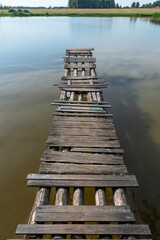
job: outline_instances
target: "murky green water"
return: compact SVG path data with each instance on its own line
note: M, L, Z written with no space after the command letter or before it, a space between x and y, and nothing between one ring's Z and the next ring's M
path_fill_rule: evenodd
M0 210L1 216L0 221L0 239L13 238L17 223L26 223L34 200L35 190L26 188L26 177L28 173L34 173L38 172L40 158L50 129L53 109L49 103L59 98L59 90L51 85L59 80L63 73L63 58L66 48L95 47L94 55L97 59L97 70L98 76L105 79L109 84L109 88L104 91L105 99L111 103L118 135L122 146L125 150L125 160L130 174L136 174L140 187L135 193L137 203L143 219L150 222L156 227L154 231L156 240L156 230L158 235L158 225L160 218L159 208L160 193L159 189L160 181L159 173L160 169L160 112L159 108L160 98L160 69L159 65L160 59L160 26L142 19L118 18L69 18L65 17L45 18L31 18L0 18L0 119L0 193Z

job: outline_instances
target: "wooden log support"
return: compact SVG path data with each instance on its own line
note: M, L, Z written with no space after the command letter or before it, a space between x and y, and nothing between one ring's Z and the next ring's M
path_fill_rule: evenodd
M85 48L81 49L67 49L66 51L64 75L58 85L60 92L60 100L56 100L53 104L59 106L54 115L51 130L46 145L48 148L43 154L38 174L29 174L27 177L27 186L40 188L39 189L27 224L17 226L16 234L25 235L24 239L66 239L96 239L98 234L100 239L111 239L118 235L117 238L130 240L134 239L141 240L148 239L146 237L151 235L148 225L135 224L135 218L129 206L126 193L127 187L132 188L138 187L138 183L134 175L129 175L123 160L124 150L120 148L120 144L115 129L113 121L113 115L107 112L107 108L111 107L108 103L103 101L102 88L107 86L104 80L98 80L96 72L96 59L92 57L92 52L93 48ZM89 205L84 200L86 192L90 194L93 203L95 198L95 205ZM49 192L56 189L56 194L54 204ZM110 188L112 195L107 197L108 192L105 188ZM111 198L112 205L110 205L109 198Z
M49 203L50 189L51 188L39 188L38 192L37 192L35 200L29 217L28 224L36 224L35 218L36 212L39 206L43 205L47 205ZM25 234L24 239L39 239L43 238L43 235L26 235Z
M78 101L81 102L83 98L83 96L81 92L78 96Z

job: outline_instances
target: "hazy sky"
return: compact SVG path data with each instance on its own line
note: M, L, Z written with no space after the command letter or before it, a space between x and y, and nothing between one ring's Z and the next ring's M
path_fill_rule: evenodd
M45 7L52 6L67 6L68 0L0 0L0 4L10 6L47 6ZM139 1L137 0L115 0L116 3L118 3L123 6L130 6L133 1ZM144 3L154 2L154 0L139 0L140 4L142 5Z

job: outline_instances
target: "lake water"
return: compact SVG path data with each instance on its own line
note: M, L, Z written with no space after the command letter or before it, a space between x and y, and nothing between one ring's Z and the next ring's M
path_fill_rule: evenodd
M52 84L59 81L63 73L63 58L66 48L95 47L94 55L97 59L97 75L109 83L109 87L104 92L105 99L113 105L111 111L114 115L114 120L121 145L125 152L125 161L130 174L135 174L141 187L134 192L137 204L143 220L152 224L154 239L159 239L158 225L160 220L159 206L160 196L159 188L160 184L160 77L160 25L152 23L148 20L128 18L50 17L34 17L30 18L0 18L0 135L0 209L1 216L0 230L0 239L13 238L17 223L26 223L37 191L26 187L26 177L28 173L34 173L38 172L40 161L51 124L53 108L49 105L52 101L59 98L59 90Z

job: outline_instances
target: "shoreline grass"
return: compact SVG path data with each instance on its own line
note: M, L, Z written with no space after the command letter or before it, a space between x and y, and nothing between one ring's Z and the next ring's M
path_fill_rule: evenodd
M148 17L154 19L160 19L160 9L156 8L146 9L141 8L137 9L28 9L29 13L24 13L22 9L22 14L19 14L16 10L13 14L13 12L8 12L8 10L0 10L0 17L27 17L35 16L33 17L40 16L50 16L54 17L59 16L81 17L139 17L143 18Z

